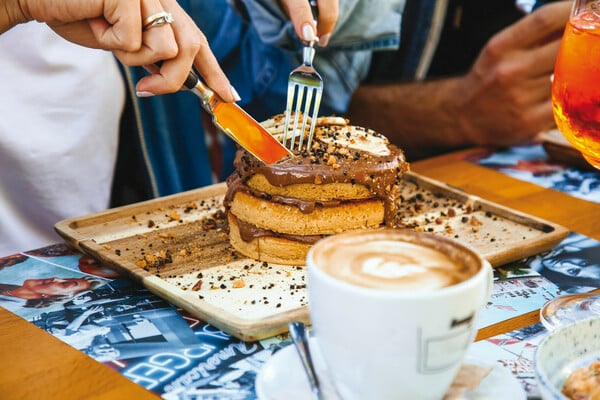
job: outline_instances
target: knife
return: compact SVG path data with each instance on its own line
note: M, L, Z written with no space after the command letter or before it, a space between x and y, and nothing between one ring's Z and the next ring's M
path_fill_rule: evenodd
M204 84L194 72L191 70L183 85L201 99L202 106L212 117L213 124L220 130L234 140L247 151L266 164L271 164L294 155L293 153L281 143L253 118L235 103L224 102L214 91Z

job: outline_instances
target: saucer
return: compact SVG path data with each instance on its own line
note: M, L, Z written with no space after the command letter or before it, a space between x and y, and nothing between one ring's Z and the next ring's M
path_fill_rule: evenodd
M259 400L303 400L311 398L310 386L295 348L292 344L276 352L263 366L257 376L255 384L256 393ZM466 392L461 398L470 399L503 400L509 398L515 400L526 399L526 394L520 383L509 371L498 365L477 360L467 356L465 360L465 364L479 365L491 368L491 372L482 380L477 388ZM335 390L318 345L317 339L313 337L310 341L311 354L326 399L340 399Z

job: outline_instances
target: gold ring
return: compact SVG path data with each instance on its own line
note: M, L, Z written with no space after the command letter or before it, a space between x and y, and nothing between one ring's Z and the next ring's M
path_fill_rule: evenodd
M144 21L143 30L151 29L150 28L162 26L167 24L171 24L174 20L172 14L165 11L163 11L154 14L148 17Z

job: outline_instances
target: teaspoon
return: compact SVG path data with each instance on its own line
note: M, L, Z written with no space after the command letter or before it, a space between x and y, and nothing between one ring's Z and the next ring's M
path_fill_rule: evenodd
M288 323L289 332L302 363L304 369L308 378L314 400L323 400L323 396L320 388L320 384L313 364L308 341L308 331L304 323L296 321Z

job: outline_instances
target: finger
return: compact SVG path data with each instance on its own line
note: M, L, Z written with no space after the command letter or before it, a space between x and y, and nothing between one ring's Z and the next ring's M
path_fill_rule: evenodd
M187 48L183 46L176 60L172 60L173 64L177 63L177 67L184 71L182 78L181 83L186 79L193 63L197 70L209 87L219 95L225 102L231 102L240 100L239 96L232 86L218 62L208 43L207 39L194 22L181 8L181 18L187 22L175 31L177 42L181 43L186 40L190 40L193 44ZM164 0L170 3L173 3L173 7L178 6L176 0Z
M191 69L201 42L206 40L194 22L180 6L176 1L163 1L164 6L172 12L176 20L172 25L174 37L178 47L178 52L176 57L170 58L162 63L160 74L155 77L154 84L160 84L161 90L168 89L168 91L180 90Z
M138 82L136 89L139 92L149 92L155 94L172 92L181 88L191 69L194 62L197 66L198 70L210 87L225 101L234 101L240 98L233 95L231 85L219 65L214 55L210 49L206 38L198 28L194 22L179 6L175 0L166 0L162 3L174 14L175 22L171 25L179 49L177 56L166 60L162 64L159 72L143 78Z
M46 24L59 35L68 40L79 45L87 47L107 50L111 50L121 47L104 43L100 43L91 28L92 21L79 21L65 24L61 23L57 24L51 23ZM106 23L102 17L102 24L106 25Z
M515 78L510 85L504 86L490 87L488 95L496 99L496 102L501 103L503 106L512 107L525 112L532 107L549 100L551 96L551 84L549 75L543 77L527 78L525 79Z
M167 25L153 28L143 32L142 38L143 42L142 47L137 51L131 52L116 50L113 51L119 60L124 64L130 66L138 66L150 64L176 57L179 51L179 48L175 38L174 31Z
M139 50L142 44L142 9L139 1L134 1L104 0L103 18L96 18L90 22L90 28L99 43L106 49L118 49L133 52Z
M551 35L560 35L563 31L570 14L571 2L567 1L563 1L546 5L538 9L507 28L501 31L495 38L507 48L527 48L538 45Z
M282 0L281 4L284 10L291 20L296 33L301 40L308 41L312 41L316 39L317 27L308 1L288 0Z
M560 45L560 41L557 40L536 48L533 50L523 52L522 59L528 71L530 76L545 77L546 79L553 73L557 55Z
M529 104L537 104L547 102L551 97L551 86L550 74L543 76L537 77L529 81L525 90Z
M49 0L35 3L31 11L34 19L45 22L60 35L66 39L84 46L109 50L135 51L141 46L141 29L139 0L124 1L114 0L92 0L79 2L73 1L63 5Z
M319 38L319 46L326 46L338 20L339 16L339 7L338 0L318 0L318 11L317 34Z
M177 23L177 16L172 17L176 20L169 24L150 27L143 30L142 35L142 46L138 51L128 52L120 51L115 53L121 62L127 65L143 65L155 63L159 61L166 60L176 57L179 51L178 45L175 37L174 28ZM156 0L144 0L141 5L141 15L145 18L140 20L140 24L148 23L146 19L163 11L170 12L169 10L164 8L160 1Z
M211 50L206 46L201 46L200 50L195 60L195 66L206 82L208 86L214 90L225 102L233 102L241 100L238 93L233 87L223 71Z
M552 104L550 98L548 100L537 105L532 111L529 115L529 125L531 128L531 132L538 133L542 131L552 129L556 127L556 125L552 110Z
M182 19L180 14L181 8L177 5L174 7L164 4L159 0L142 0L141 6L143 34L143 45L140 53L151 53L154 57L153 62L170 59L176 56L179 50L174 30L178 27L178 19ZM147 26L151 21L147 20L160 13L169 12L173 17L174 21L160 26Z
M173 17L173 23L148 28L144 32L144 48L139 54L131 55L130 59L138 59L143 56L144 61L143 65L161 62L160 68L151 67L147 69L151 74L139 80L136 86L136 91L143 93L161 94L174 92L180 89L191 67L197 47L191 37L187 32L187 26L193 23L187 15L176 2L159 2L155 0L155 4L147 7L143 15L153 15L158 12L165 11L171 13Z

